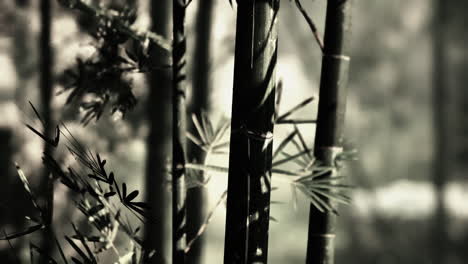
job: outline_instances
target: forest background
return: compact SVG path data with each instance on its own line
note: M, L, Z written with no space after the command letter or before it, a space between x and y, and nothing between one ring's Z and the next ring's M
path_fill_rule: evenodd
M466 88L468 65L466 18L464 11L468 4L461 0L445 1L443 20L435 20L442 14L429 1L419 0L408 1L356 0L353 4L352 19L351 58L345 131L346 147L357 149L357 160L348 163L344 173L355 188L351 191L352 205L340 207L336 246L336 263L432 263L434 251L444 255L445 263L465 263L468 259L468 202L467 179L468 135L468 92ZM0 224L7 229L15 229L8 214L24 207L22 202L8 203L12 193L23 191L11 161L20 163L26 175L34 175L41 167L42 141L25 128L24 124L31 115L28 100L39 106L38 68L39 8L37 1L23 1L3 0L0 4L0 172L5 183L0 186L2 206ZM141 117L149 94L145 74L133 74L134 92L139 101L135 109L122 120L106 114L98 121L82 127L78 118L67 123L73 134L108 160L108 165L133 189L144 190L147 149L148 121ZM305 98L318 95L321 55L307 25L292 2L282 1L278 20L279 42L277 77L283 84L282 109L290 109ZM235 11L227 1L214 1L211 44L211 66L209 70L212 90L209 94L210 114L214 120L230 116L232 97ZM303 263L307 237L308 203L306 199L292 200L289 187L272 192L272 200L282 202L271 206L271 214L277 221L270 223L269 255L270 263ZM53 71L57 76L74 63L77 56L85 57L94 51L89 36L80 30L75 17L54 3L51 37L55 55ZM225 210L217 209L205 235L202 263L221 263L223 253ZM447 160L444 180L446 220L441 230L447 237L438 248L438 237L433 226L437 202L436 191L440 182L433 172L442 159ZM209 194L207 208L213 208L226 188L227 178L225 174L211 173L211 179L205 188ZM303 1L304 6L316 23L319 31L323 32L326 1ZM149 1L139 0L137 26L145 30L150 26ZM434 29L441 25L433 22L438 21L445 25L442 37L443 61L438 61L434 47ZM194 34L199 0L195 0L187 10L187 33ZM67 213L66 190L60 187L56 191L57 218ZM188 84L194 79L193 63L194 41L188 38ZM317 104L313 102L295 115L306 118L317 115ZM308 142L313 142L315 125L298 125ZM53 112L61 113L67 96L60 95L53 99ZM291 131L290 127L275 127L275 145ZM442 99L434 92L438 77L443 79L446 96ZM444 131L443 154L437 147L437 131ZM444 123L437 122L433 115L442 106L444 110ZM227 166L228 158L220 156L212 164ZM60 224L64 226L76 215L70 215ZM38 175L31 178L32 185L39 184ZM8 248L6 242L0 244L3 249Z

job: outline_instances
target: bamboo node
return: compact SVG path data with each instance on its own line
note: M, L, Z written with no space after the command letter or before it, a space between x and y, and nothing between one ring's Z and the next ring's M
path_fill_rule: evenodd
M325 162L327 164L333 164L337 156L343 152L343 148L338 146L323 146L325 147L320 147L320 150L322 154L324 160L322 161Z

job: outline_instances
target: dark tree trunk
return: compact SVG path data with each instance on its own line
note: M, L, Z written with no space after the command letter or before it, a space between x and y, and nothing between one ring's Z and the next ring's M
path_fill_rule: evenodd
M272 141L274 120L275 74L277 54L277 32L276 23L279 6L279 0L238 1L234 77L229 169L227 207L224 264L267 263L270 195L271 184Z
M449 100L449 85L447 77L447 57L446 53L447 47L446 43L447 39L447 25L448 14L447 9L448 1L434 0L433 27L433 119L434 137L433 180L435 195L435 202L434 220L431 233L433 236L431 240L433 243L432 249L433 255L433 263L445 263L447 255L448 245L448 240L446 227L448 223L444 197L446 184L448 177L451 172L450 167L451 154L450 145L451 137L449 133L450 127L448 106Z
M348 76L349 58L346 54L347 50L345 46L347 42L350 18L350 0L329 0L327 6L324 43L324 49L319 97L319 101L317 123L314 152L316 158L327 166L333 166L335 157L342 150L343 136L343 129L345 113L347 80ZM335 216L332 212L322 213L311 204L310 209L309 228L306 263L311 264L321 263L326 264L330 264L334 263ZM330 173L322 177L331 177ZM327 201L326 197L322 197Z
M185 181L186 141L185 132L186 134L186 51L185 20L186 0L173 0L173 44L172 55L173 83L172 98L173 134L172 145L173 149L172 170L172 196L173 200L172 205L172 221L173 225L172 230L172 259L174 264L183 264L185 260L186 234L186 185Z
M165 264L169 263L167 257L168 245L170 240L169 235L170 222L169 221L169 209L168 204L170 200L167 185L168 175L167 162L170 155L171 123L170 109L171 97L171 70L162 68L153 70L149 75L149 94L147 102L147 111L150 127L147 143L146 178L145 182L146 190L146 200L151 205L150 216L150 221L146 224L145 239L145 248L155 250L155 256L152 258L151 263ZM171 4L170 0L151 0L152 30L167 39L171 38L170 24L171 18ZM155 65L168 65L170 62L170 54L155 45L151 45L150 50L150 55Z
M40 90L41 110L44 123L44 135L48 138L54 138L54 128L55 124L53 116L52 107L53 85L52 77L53 72L52 68L53 62L53 53L51 45L51 33L52 7L51 0L41 0L40 5L40 20L41 24L40 43ZM44 217L44 221L45 227L41 244L43 251L52 256L54 237L52 225L53 215L54 193L54 180L48 169L44 169L40 184L40 188L45 204L46 211ZM45 144L45 148L44 152L51 156L53 155L54 147L49 144Z
M4 183L0 187L0 201L2 201L2 205L0 208L2 215L0 219L0 226L5 226L13 224L14 227L20 229L24 218L18 211L19 207L24 204L24 201L20 195L14 191L23 190L16 184L16 178L13 177L13 171L14 165L12 160L13 154L13 133L11 128L5 127L0 127L0 180ZM8 263L14 263L15 259L15 254L18 254L18 250L9 248L6 242L2 240L1 244L6 245L1 247L0 248L0 259ZM6 201L15 201L11 204Z
M215 4L214 0L199 1L196 19L196 28L195 45L193 59L193 87L191 107L190 112L200 116L202 111L210 112L211 105L210 101L211 81L211 41L214 10ZM207 194L205 188L190 188L187 193L187 236L190 241L196 237L199 228L204 222L206 211ZM194 264L200 264L202 260L204 237L202 236L195 241L187 255L187 263ZM189 156L199 162L205 161L205 152L201 150L198 146L191 144L188 150ZM199 180L204 181L203 172ZM192 125L191 131L196 130Z

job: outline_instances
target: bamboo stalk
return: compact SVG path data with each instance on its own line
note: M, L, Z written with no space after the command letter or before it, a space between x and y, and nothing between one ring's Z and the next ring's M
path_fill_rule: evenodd
M346 89L348 76L349 58L346 53L347 51L346 47L350 20L350 0L329 0L327 6L324 43L324 53L322 63L322 68L320 88L317 124L314 153L316 157L319 161L323 162L325 166L334 166L334 159L341 149L343 138L343 129L345 113L346 97ZM335 215L331 212L322 212L311 204L310 211L306 264L316 263L329 264L334 263L334 257ZM320 177L332 177L334 173L327 173ZM323 197L325 202L329 202L328 197Z
M448 244L447 226L448 222L447 209L445 206L445 189L452 170L450 161L453 159L449 132L452 128L449 117L452 113L448 109L450 102L449 88L447 80L447 56L446 52L448 13L448 2L439 0L434 0L433 3L433 30L432 34L433 40L433 92L432 96L433 108L434 150L433 173L433 185L435 193L435 206L433 224L431 227L432 240L433 263L446 263L447 258Z
M53 91L52 75L53 53L51 45L52 9L51 0L41 0L40 5L40 22L41 26L40 43L40 94L41 106L44 129L44 134L46 138L53 138L54 134L54 120L52 110L52 101ZM44 223L45 227L41 243L42 250L47 254L52 255L54 239L54 232L52 227L54 196L54 180L52 175L47 168L44 168L41 179L40 185L41 185L40 189L45 200L45 206L46 210L44 216ZM51 144L45 143L44 148L44 152L47 155L53 155L54 148Z
M201 117L202 111L210 112L211 105L210 101L211 83L211 43L215 3L214 0L205 0L198 3L195 26L196 31L194 52L193 57L193 80L192 99L190 112ZM194 264L202 263L202 256L204 244L204 237L198 234L199 228L204 224L206 212L207 193L205 188L190 188L187 194L187 236L193 244L189 245L191 249L187 254L187 263ZM191 144L188 150L190 157L195 159L200 162L205 160L205 152L196 145ZM205 178L202 171L201 181L205 183ZM191 131L194 131L193 125Z
M233 95L229 168L224 264L267 263L270 195L271 187L272 140L275 111L275 74L277 54L277 36L276 21L279 8L279 0L249 0L238 1Z
M170 200L170 195L167 186L168 173L167 166L167 158L170 154L171 126L171 72L170 68L163 68L159 69L153 69L148 76L149 80L149 93L147 105L147 112L150 128L149 134L147 140L148 155L146 159L146 166L145 187L147 188L146 195L146 199L152 208L149 212L151 221L146 224L145 233L145 248L148 250L147 255L153 248L156 252L153 258L145 262L164 264L169 263L166 253L170 247L167 242L170 238L170 232L168 231L170 226L170 210L167 205ZM171 34L170 26L171 20L171 0L151 0L151 7L152 31L166 39L171 39ZM169 65L171 60L171 55L154 43L150 43L149 54L154 65Z
M174 264L183 264L185 260L186 236L186 184L185 180L186 142L186 71L186 47L185 24L186 0L173 0L173 47L172 51L173 87L172 101L173 117L173 139L172 143L173 149L172 172L172 198L173 196L172 213L173 218L172 237L172 260Z

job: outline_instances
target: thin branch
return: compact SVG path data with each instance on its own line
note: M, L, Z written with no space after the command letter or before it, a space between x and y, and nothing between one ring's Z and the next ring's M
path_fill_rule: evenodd
M308 24L322 52L324 51L324 46L323 41L319 33L315 24L312 19L307 13L305 9L303 8L301 3L300 0L295 0L295 3L297 7L301 13Z
M314 100L314 97L309 97L295 106L291 109L277 118L277 122L279 122L283 120L287 117L289 116L298 110L304 107L308 104Z

